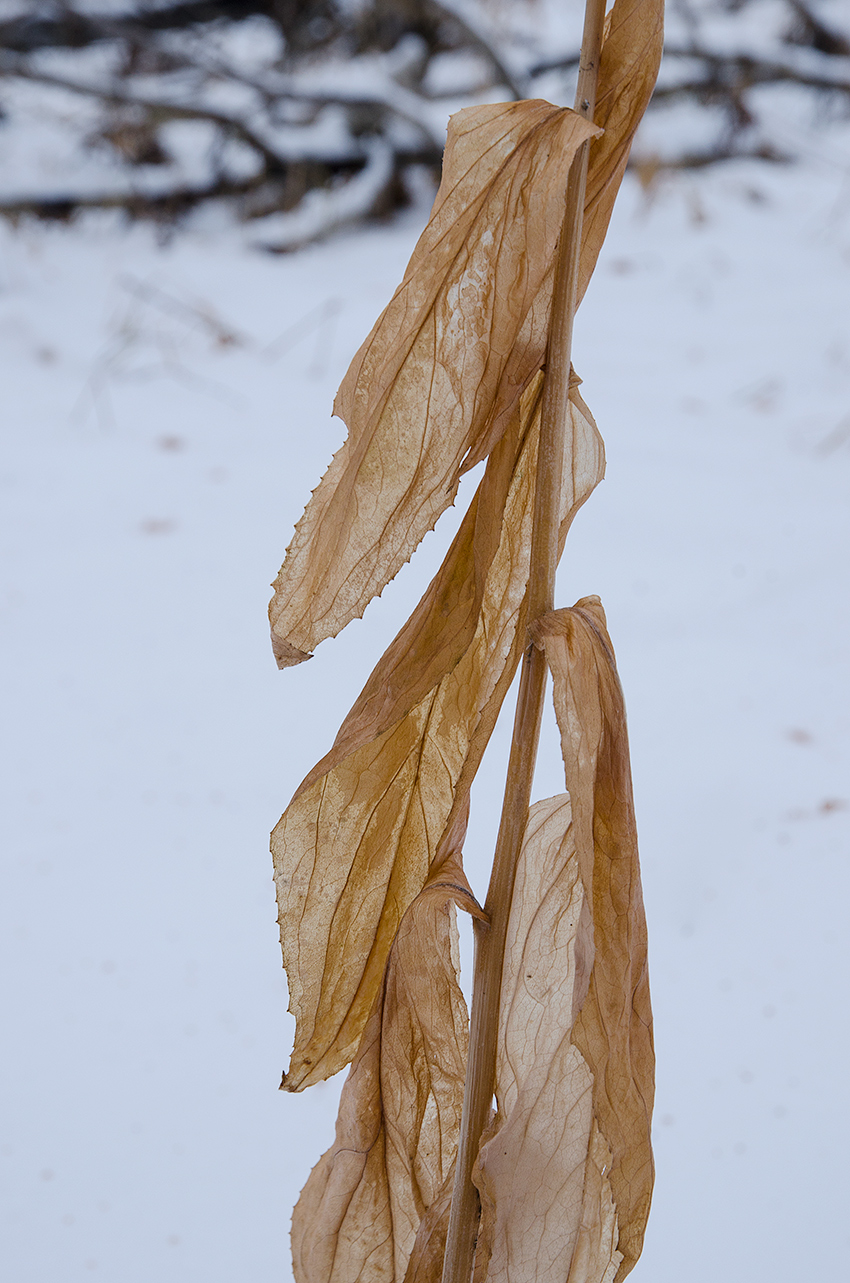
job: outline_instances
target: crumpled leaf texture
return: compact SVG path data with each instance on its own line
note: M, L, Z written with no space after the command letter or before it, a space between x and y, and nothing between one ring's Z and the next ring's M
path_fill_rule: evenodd
M282 941L297 1035L284 1087L297 1091L355 1061L342 1095L336 1142L315 1168L295 1212L293 1242L297 1283L438 1283L456 1152L466 1048L466 1013L457 983L453 902L476 912L459 861L470 787L527 640L527 590L537 447L555 260L570 166L582 143L591 142L578 291L581 298L596 261L636 128L654 84L661 48L662 0L616 0L603 43L596 124L540 101L469 108L452 119L438 200L401 285L349 368L334 406L350 430L297 526L270 605L274 650L280 667L305 660L316 645L362 614L453 500L463 471L487 458L486 473L442 566L416 610L374 670L327 755L306 777L272 835ZM474 1283L613 1283L628 1274L640 1251L653 1180L649 1135L653 1066L646 951L623 705L601 604L592 597L531 625L551 669L569 794L532 807L518 873L503 981L496 1115L481 1147L477 1175L483 1203ZM604 473L604 455L596 427L573 385L560 537Z
M402 1283L421 1220L450 1183L456 1157L464 1085L469 1019L458 981L457 931L453 904L481 917L458 860L467 814L464 808L448 836L428 882L404 914L388 958L384 979L342 1093L335 1143L314 1168L294 1212L292 1236L295 1283Z
M464 802L525 643L525 607L540 401L540 380L528 390L513 426L491 458L474 503L425 599L429 608L417 612L381 660L326 758L308 775L272 835L282 945L296 1027L295 1044L284 1086L296 1091L336 1072L352 1059L380 983L387 955L403 912L422 887L444 833ZM572 466L563 498L562 540L573 516L601 478L605 466L601 439L576 391L572 405ZM442 662L428 669L433 686L423 694L419 658L428 643L454 616L461 642L442 651ZM479 602L470 643L470 602ZM454 600L456 617L441 609Z
M568 173L578 146L599 131L576 113L539 100L466 108L451 118L442 181L429 223L416 246L401 285L356 356L339 390L334 410L347 424L350 433L314 492L287 551L270 607L273 643L280 667L299 662L323 639L340 632L393 577L454 498L462 471L486 456L513 419L520 396L541 365L550 304L531 326L536 341L530 350L521 333L528 328L560 234Z
M544 649L553 677L555 710L560 732L566 779L572 804L572 822L577 859L593 919L594 953L589 985L575 1022L573 1041L592 1075L593 1115L612 1153L608 1173L619 1225L618 1250L624 1256L616 1277L624 1279L640 1255L651 1197L653 1174L650 1127L654 1090L654 1056L647 962L647 938L640 877L624 702L600 598L587 596L570 609L551 612L530 625L531 635Z
M572 1038L575 1020L587 994L593 963L593 921L572 838L570 798L564 794L532 806L518 866L505 955L496 1090L499 1113L480 1151L477 1177L482 1199L482 1220L475 1274L478 1283L612 1283L622 1258L617 1249L617 1222L606 1169L611 1155L594 1116L592 1073Z
M624 706L601 602L591 596L569 610L554 611L531 624L531 635L545 650L554 683L554 697L569 792L531 807L516 875L504 961L496 1083L497 1115L480 1149L476 1179L481 1194L482 1218L475 1268L475 1283L608 1283L625 1277L639 1256L652 1188L650 1133L654 1066L646 959L646 936L638 864Z

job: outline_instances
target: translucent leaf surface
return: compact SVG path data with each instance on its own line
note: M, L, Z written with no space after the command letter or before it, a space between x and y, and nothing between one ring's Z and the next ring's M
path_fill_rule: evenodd
M293 1263L297 1283L346 1283L354 1279L378 1283L402 1283L421 1219L446 1187L455 1163L463 1093L468 1031L467 1008L458 984L457 934L453 904L481 916L461 870L458 849L467 816L461 813L427 883L404 914L388 957L385 976L342 1093L335 1143L312 1171L293 1216Z
M605 1169L611 1160L594 1118L592 1072L573 1040L574 1023L588 990L593 962L593 922L573 839L569 798L563 795L532 806L519 862L509 925L502 990L496 1091L499 1113L480 1152L477 1177L482 1199L482 1220L475 1274L478 1283L611 1283L618 1266L616 1215Z
M428 224L415 249L401 285L353 361L339 391L334 411L348 424L349 435L314 492L287 552L270 607L273 641L280 667L302 661L322 639L339 633L393 577L454 497L462 470L487 455L514 415L519 398L542 363L539 343L530 347L520 339L551 264L560 233L569 168L579 145L599 131L577 114L539 100L468 108L454 115L450 124L441 186ZM549 316L543 315L532 329L545 332Z
M381 981L387 954L404 910L422 888L446 827L464 803L525 642L525 606L539 415L539 383L529 388L513 426L491 457L476 500L419 610L381 660L326 758L306 778L272 836L283 948L296 1027L295 1046L284 1086L295 1091L336 1072L351 1060ZM570 426L572 465L563 500L562 537L575 513L602 476L604 460L601 441L576 392ZM440 662L430 652L430 642L444 626L455 641L442 647Z
M652 95L659 69L663 43L664 0L616 0L606 24L606 33L602 48L594 122L605 130L590 146L578 288L579 299L584 295L603 243L637 128Z
M651 1195L652 1161L649 1135L654 1069L646 961L646 937L638 865L624 705L599 598L585 598L572 609L548 613L529 628L537 644L544 647L551 671L569 793L532 806L516 871L504 959L496 1081L497 1114L480 1148L476 1177L481 1195L482 1217L475 1267L475 1283L608 1283L626 1276L639 1255Z
M570 609L552 612L531 625L532 636L544 648L553 677L555 709L560 730L567 785L571 796L575 849L592 912L595 953L589 986L576 1020L573 1040L592 1075L593 1114L611 1151L609 1177L619 1224L618 1250L624 1255L616 1278L625 1278L640 1254L654 1179L649 1127L654 1093L654 1057L648 981L646 928L641 887L624 703L603 609L598 597L587 597Z

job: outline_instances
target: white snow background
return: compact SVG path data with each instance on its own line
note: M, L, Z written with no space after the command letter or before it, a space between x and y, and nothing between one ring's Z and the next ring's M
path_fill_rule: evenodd
M311 1166L331 1141L339 1079L293 1098L276 1090L292 1037L277 938L267 834L301 778L322 753L382 649L419 597L461 512L455 509L366 616L297 670L276 671L267 637L266 602L294 522L344 432L329 407L347 363L397 283L428 208L422 201L392 225L356 231L286 257L258 254L226 220L198 218L161 246L150 228L92 216L68 228L0 227L2 398L3 895L2 1220L0 1275L11 1283L262 1283L289 1279L290 1211ZM850 545L850 181L814 132L808 158L786 168L739 162L659 181L646 192L628 175L599 266L577 320L575 362L607 446L608 476L577 519L560 572L559 604L601 594L627 695L648 923L658 1059L655 1202L635 1283L794 1283L847 1276L847 991L850 813L847 550ZM508 729L501 724L488 772L477 787L468 863L482 896L501 793ZM538 774L538 797L564 787L551 727Z

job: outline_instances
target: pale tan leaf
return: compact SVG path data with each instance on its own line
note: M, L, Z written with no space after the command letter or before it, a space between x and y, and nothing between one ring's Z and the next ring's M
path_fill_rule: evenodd
M640 1252L652 1186L650 1131L654 1068L646 962L646 935L639 874L624 707L612 651L599 598L586 598L571 610L552 612L530 626L531 635L545 650L551 672L569 794L531 807L518 863L507 934L501 998L496 1087L498 1114L480 1150L475 1179L481 1192L482 1218L475 1268L475 1283L612 1283L628 1274Z
M623 1258L618 1249L619 1233L616 1210L608 1177L611 1161L611 1151L594 1118L591 1133L580 1225L571 1262L567 1283L614 1283Z
M493 562L506 538L518 549L523 538L510 540L510 529L502 530L509 498L517 484L519 463L529 430L536 417L542 393L542 375L538 378L525 397L521 411L491 454L483 478L440 569L410 617L382 657L340 729L329 758L336 759L395 724L437 686L463 656L475 636ZM520 503L511 498L507 521L519 520L522 525L530 493L524 484ZM531 477L531 464L522 463L523 478ZM307 778L324 772L328 757ZM579 450L585 437L577 433ZM588 468L583 456L578 466Z
M637 127L648 103L657 75L663 39L663 0L616 0L603 44L595 121L603 134L572 113L538 101L467 108L451 119L441 188L433 212L395 296L354 359L337 397L336 410L349 426L349 436L310 501L281 568L270 609L274 650L280 667L302 661L320 640L339 632L395 574L454 497L461 472L486 457L509 424L519 397L544 362L549 325L555 248L560 230L568 168L581 141L592 136L577 294L582 298L601 247Z
M391 646L343 727L332 750L307 777L272 835L283 950L296 1026L295 1044L284 1086L295 1091L340 1070L352 1057L382 976L388 949L404 910L421 888L451 814L461 802L487 741L513 671L517 628L525 594L537 427L522 422L500 451L514 451L506 488L490 487L493 472L501 473L500 461L492 458L477 496L505 506L496 553L481 567L485 584L472 642L459 660L449 653L446 668L423 694L417 687L419 646L406 628L410 649ZM420 627L433 635L452 585L475 573L468 554L472 509L427 597L433 604ZM399 693L396 704L384 702L386 689Z
M626 166L636 131L652 95L659 69L663 43L664 0L617 0L608 18L601 56L594 122L605 130L590 146L582 239L579 268L578 297L583 297L605 237L616 197Z
M577 287L578 303L584 295L601 249L638 125L649 102L658 72L663 40L663 0L617 0L607 20L600 62L600 73L594 122L605 132L591 140ZM467 459L466 467L484 457L504 430L513 410L512 389L526 386L528 377L544 363L549 331L554 274L554 258L527 313L506 363L502 381L505 392L495 400L489 427Z
M539 380L524 396L521 413L491 458L475 504L419 610L381 660L326 758L309 774L272 835L283 950L296 1026L295 1046L284 1086L295 1091L340 1070L352 1058L381 980L387 955L403 911L421 889L443 834L466 797L525 643L526 592L539 412ZM603 473L604 458L599 435L575 392L571 420L572 463L564 496L562 534ZM428 645L446 622L455 639L439 650L439 661L427 662Z
M503 975L496 1087L498 1115L480 1151L476 1176L482 1199L482 1220L475 1276L490 1283L608 1283L619 1262L610 1190L598 1160L604 1144L595 1132L592 1073L572 1039L575 1020L587 993L593 959L593 931L590 908L575 852L567 795L534 804L529 813L511 909Z
M654 1092L654 1057L648 982L646 929L641 888L624 704L604 613L598 597L587 597L568 610L555 611L534 622L529 631L543 648L553 675L555 708L560 730L567 785L571 796L575 844L583 881L592 907L595 951L589 988L574 1026L573 1041L593 1076L593 1115L611 1151L610 1179L619 1225L618 1249L624 1256L616 1277L622 1280L640 1255L654 1177L649 1130Z
M577 302L581 302L601 249L637 128L650 99L657 76L663 41L663 0L617 0L606 24L607 30L600 61L600 73L594 122L605 132L591 140L577 286ZM507 390L525 386L531 373L544 363L548 338L554 277L554 263L552 259L537 296L527 311L505 367L502 386ZM512 412L513 402L508 394L496 399L488 430L466 461L468 465L483 458L504 429Z
M350 431L312 497L289 546L270 607L273 639L279 666L300 662L323 639L338 633L399 570L454 497L462 470L485 456L512 419L520 397L541 365L542 353L519 340L549 270L560 231L568 173L578 146L599 131L577 114L538 100L463 109L451 119L442 181L431 218L416 247L401 285L354 359L338 393L335 409Z
M466 1005L458 983L457 930L454 918L454 903L481 917L459 862L459 845L465 830L466 812L462 812L443 846L428 883L405 912L389 955L384 979L342 1094L335 1143L312 1171L294 1213L292 1232L294 1274L298 1283L402 1283L421 1219L444 1192L455 1165L463 1092L468 1033Z

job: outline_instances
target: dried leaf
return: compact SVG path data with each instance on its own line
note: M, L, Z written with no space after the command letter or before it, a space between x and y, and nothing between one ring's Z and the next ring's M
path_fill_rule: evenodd
M495 1283L611 1283L620 1261L610 1187L604 1171L607 1148L594 1119L592 1073L572 1038L575 1021L588 990L593 960L593 923L573 840L569 797L561 795L531 807L519 863L509 923L502 992L496 1090L498 1115L479 1153L476 1179L482 1198L482 1221L475 1270L475 1279Z
M462 658L476 634L489 575L506 533L504 527L509 496L516 483L519 462L530 427L535 421L542 393L542 375L530 389L519 415L490 457L484 476L441 567L412 614L380 660L339 731L329 758L337 758L389 728L427 696ZM512 500L507 520L522 519L531 493L525 486L521 503ZM328 757L312 771L307 780L324 773ZM522 464L524 478L533 476L533 463Z
M606 22L606 35L602 49L594 123L605 132L591 140L576 299L581 302L595 266L605 236L638 125L650 99L658 73L663 40L663 0L617 0ZM554 280L554 261L552 257L536 298L528 309L505 366L500 394L496 397L488 429L466 459L467 467L485 457L510 420L517 390L526 388L528 380L544 363L548 339Z
M664 0L617 0L608 18L601 56L594 122L605 130L590 146L577 297L582 298L588 284L604 239L635 134L653 92L661 59L663 40Z
M551 612L530 626L533 639L544 648L551 671L569 793L531 807L516 875L504 959L496 1085L498 1114L479 1152L476 1180L481 1193L482 1217L475 1268L478 1283L610 1283L627 1275L640 1253L652 1186L650 1126L654 1069L646 959L646 935L639 875L624 706L599 598L585 598L571 610Z
M589 989L575 1024L573 1040L593 1076L593 1114L611 1150L610 1179L619 1225L618 1249L624 1256L616 1278L623 1279L640 1256L654 1178L649 1129L654 1091L654 1057L648 982L646 929L640 879L624 702L602 607L598 597L587 597L571 609L552 612L531 625L532 637L544 648L554 683L554 699L572 808L575 846L593 916L595 952Z
M381 591L454 498L461 473L487 456L508 426L520 396L543 363L549 327L554 261L570 164L582 140L591 139L578 291L581 299L601 248L631 146L657 77L663 39L663 0L617 0L609 19L601 56L595 127L573 113L538 100L465 109L451 118L442 181L432 214L398 290L355 357L338 394L335 410L349 427L349 436L315 491L299 524L276 582L270 610L274 651L280 667L302 662L322 639L336 634Z
M297 1018L295 1046L284 1086L296 1091L341 1069L353 1056L382 977L388 951L404 910L421 889L446 827L463 804L525 644L525 605L539 412L538 385L528 390L514 425L490 460L476 500L424 602L377 667L328 756L309 774L272 835L284 957L290 985L290 1008ZM571 418L573 463L564 497L562 539L575 512L601 478L604 466L601 441L576 392ZM427 665L428 648L443 626L456 641L441 650L441 662ZM467 645L471 600L475 629Z
M466 823L466 811L460 814L427 884L404 914L388 958L385 977L341 1097L335 1143L314 1168L294 1212L292 1235L296 1283L348 1283L355 1278L375 1283L402 1283L420 1222L450 1181L455 1163L463 1094L468 1034L467 1008L458 983L457 933L454 903L481 917L462 870L458 853Z
M523 364L519 338L552 260L560 232L569 167L580 143L599 132L579 115L539 100L468 108L456 114L450 123L442 183L428 224L415 249L401 285L356 356L339 390L334 410L347 424L350 434L314 492L286 554L270 608L274 649L280 667L302 661L320 640L336 634L384 588L454 498L462 470L487 455L515 413L519 398L539 368L542 357L535 351Z
M605 132L591 140L577 286L577 301L581 301L595 266L606 232L636 131L651 96L658 72L663 40L663 0L617 0L606 24L607 30L601 53L599 79L594 122ZM505 428L513 409L512 390L525 387L528 379L543 365L548 339L554 281L554 258L542 281L539 293L526 314L505 367L502 383L505 393L495 402L489 427L478 448L467 458L467 466L485 456Z

